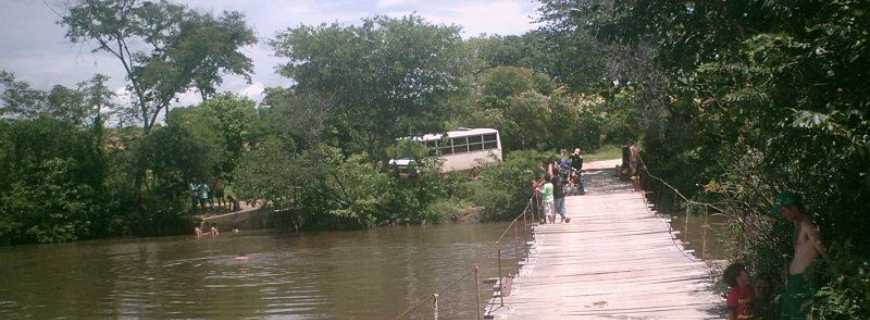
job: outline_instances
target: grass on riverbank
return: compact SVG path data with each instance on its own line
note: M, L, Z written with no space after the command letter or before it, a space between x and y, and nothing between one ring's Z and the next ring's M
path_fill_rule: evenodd
M588 162L591 161L609 160L614 159L621 159L622 155L621 147L614 145L604 145L596 150L595 152L584 155L584 161Z

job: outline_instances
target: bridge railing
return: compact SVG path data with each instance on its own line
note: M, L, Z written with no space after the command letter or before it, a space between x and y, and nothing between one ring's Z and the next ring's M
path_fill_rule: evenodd
M700 259L707 259L707 242L708 234L712 232L710 221L710 217L724 215L723 210L712 204L693 200L687 197L675 187L662 178L650 172L642 157L639 158L637 187L644 191L646 201L653 205L653 209L660 212L667 210L661 206L665 200L670 200L670 211L676 213L681 213L683 216L683 226L681 231L673 232L675 234L682 234L682 239L685 244L689 244L688 236L690 231L690 226L689 222L690 216L696 210L703 210L703 222L700 227L701 229Z
M469 265L467 270L445 285L415 299L405 311L394 318L395 320L418 318L438 320L441 307L438 302L443 302L445 298L464 299L458 287L463 283L471 283L474 288L474 319L483 319L483 315L487 307L491 307L497 296L499 305L503 305L503 298L510 294L510 287L512 280L520 268L504 268L503 264L507 259L504 255L507 248L513 259L519 261L521 256L526 254L526 245L531 236L531 228L538 220L535 199L534 197L529 200L521 213L515 216L500 234L497 240L489 246L482 248L476 260L480 262L484 255L494 253L496 254L495 265L497 272L497 278L480 281L480 263ZM493 298L481 303L481 287L484 283L492 285Z

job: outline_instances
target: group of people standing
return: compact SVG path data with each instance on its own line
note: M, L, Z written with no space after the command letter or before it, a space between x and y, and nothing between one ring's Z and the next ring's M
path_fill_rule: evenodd
M191 183L190 185L192 205L194 209L198 207L202 210L206 210L208 206L214 208L216 203L221 208L226 208L227 202L225 202L225 196L224 192L225 186L224 181L220 178L216 178L212 180L211 184L199 183Z
M807 215L800 196L791 192L781 192L777 198L772 209L774 215L778 215L794 224L793 254L791 260L786 265L783 271L785 282L784 290L779 300L779 319L786 320L800 320L809 319L812 300L816 287L810 275L812 269L819 257L826 257L826 250L821 241L818 228ZM731 287L726 300L730 320L761 319L771 319L771 315L775 313L770 308L772 300L769 294L769 283L763 279L753 280L746 266L741 263L734 263L726 268L723 274L724 281Z
M536 208L540 208L543 214L545 223L556 223L556 215L560 215L560 222L566 223L570 223L570 218L566 217L566 212L565 199L566 195L574 191L584 194L585 190L582 183L582 177L583 157L581 148L576 148L572 154L568 155L567 150L561 150L559 159L550 159L543 161L540 168L541 173L536 180L532 181L533 199Z

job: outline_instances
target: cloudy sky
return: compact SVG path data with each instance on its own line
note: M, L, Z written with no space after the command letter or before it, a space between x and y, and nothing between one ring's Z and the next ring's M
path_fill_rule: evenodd
M174 0L193 8L218 14L225 10L236 10L242 12L260 40L259 44L244 48L244 52L254 60L255 70L251 84L236 78L225 78L224 89L258 99L264 87L289 85L289 80L274 73L276 65L285 61L274 56L267 42L279 32L293 26L337 22L343 24L357 24L362 17L377 15L400 16L415 13L436 24L455 24L462 27L464 37L486 34L521 34L535 27L532 23L537 5L533 0L450 0L434 1L412 0ZM89 79L95 72L112 76L111 85L120 91L123 87L124 74L119 62L104 53L92 53L93 44L73 44L64 38L65 28L56 24L70 0L0 0L0 68L14 73L18 79L28 81L37 88L46 89L55 84L70 85ZM182 96L181 104L197 103L197 94L189 93Z

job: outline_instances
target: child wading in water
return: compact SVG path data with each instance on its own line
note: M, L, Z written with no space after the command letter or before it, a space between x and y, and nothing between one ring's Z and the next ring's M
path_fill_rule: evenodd
M740 320L753 319L753 302L754 294L749 275L742 263L734 263L726 268L723 276L724 280L731 288L727 296L726 302L729 312L728 320Z

